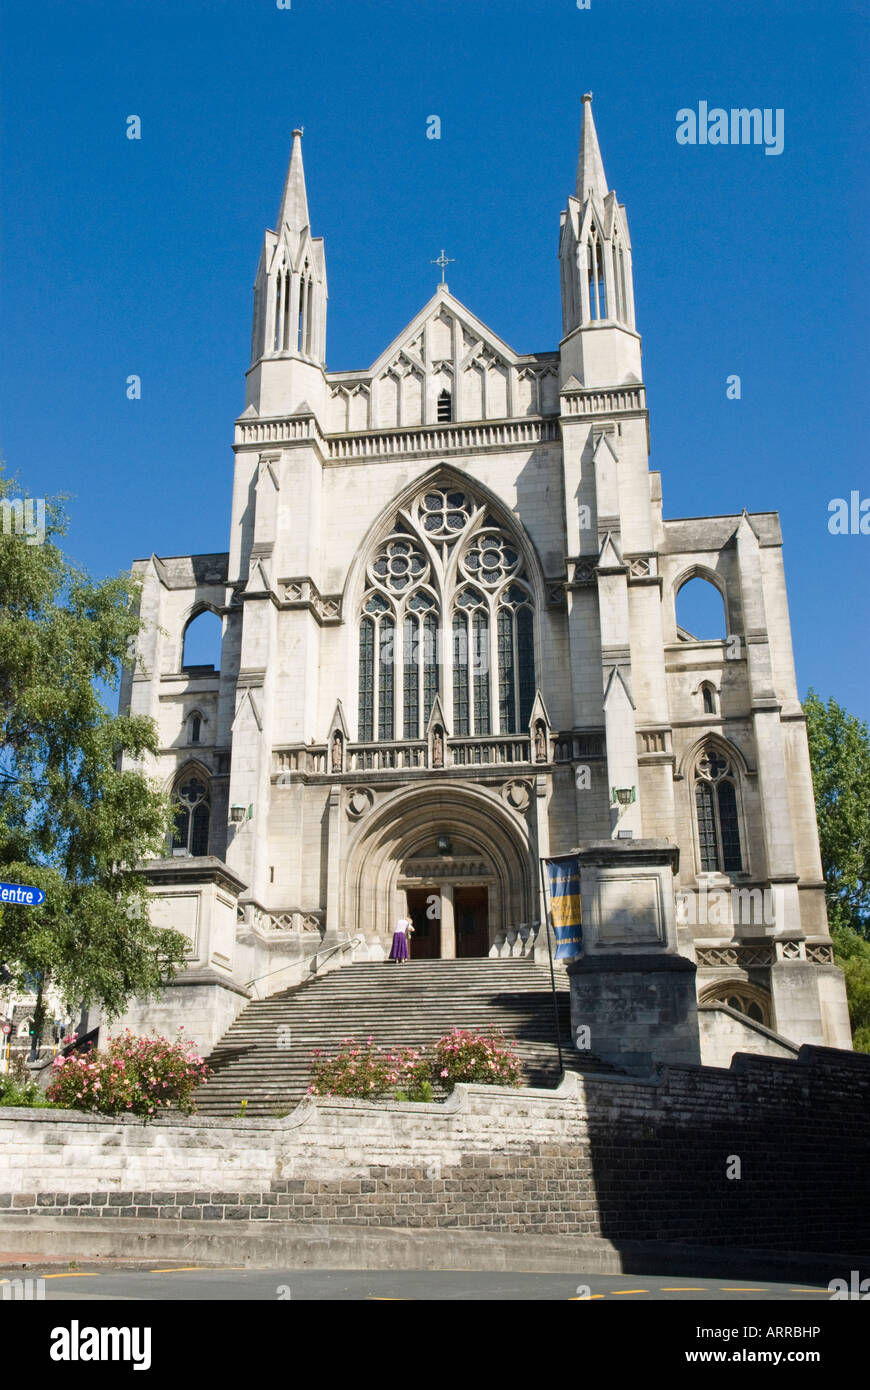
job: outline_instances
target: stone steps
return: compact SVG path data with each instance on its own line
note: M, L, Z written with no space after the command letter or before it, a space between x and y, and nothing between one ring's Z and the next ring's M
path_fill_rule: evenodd
M559 1072L549 971L527 960L493 961L484 958L471 960L356 963L246 1007L207 1059L215 1074L199 1094L198 1109L202 1115L229 1116L238 1114L245 1100L247 1115L287 1114L303 1097L311 1080L311 1052L318 1047L327 1055L336 1053L346 1038L387 1048L428 1046L453 1027L503 1031L506 1041L515 1044L524 1066L525 1085L557 1085ZM590 1055L574 1052L570 1040L569 994L557 977L558 1016L565 1065L573 1070L595 1072L615 1070Z

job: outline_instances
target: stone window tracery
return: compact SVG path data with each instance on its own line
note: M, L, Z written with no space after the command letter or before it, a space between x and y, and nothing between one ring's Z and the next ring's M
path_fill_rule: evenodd
M535 613L532 592L521 548L512 535L464 487L435 486L420 494L407 510L400 511L387 538L379 543L366 570L369 586L362 601L359 634L359 740L424 739L436 700L440 694L454 735L463 736L527 732L535 691Z
M182 774L173 793L174 813L174 824L171 839L172 852L186 853L196 857L208 855L210 815L209 788L206 779L197 773Z
M732 759L715 746L704 747L696 762L694 785L701 872L741 872L742 864L737 796L737 776Z

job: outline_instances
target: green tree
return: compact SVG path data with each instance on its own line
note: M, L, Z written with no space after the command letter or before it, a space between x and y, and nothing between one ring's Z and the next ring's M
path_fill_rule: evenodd
M849 714L830 697L826 706L811 687L804 702L806 718L829 921L832 930L846 928L866 937L870 935L870 732L866 723Z
M826 705L811 688L804 701L829 922L835 949L835 962L844 972L855 1050L870 1052L870 856L870 734L866 723L849 714L830 697Z
M153 721L145 717L112 715L101 700L100 689L117 690L123 665L140 629L134 582L125 576L97 582L70 564L56 542L67 530L62 498L45 502L45 539L18 533L6 521L15 484L0 470L0 607L0 879L36 885L46 892L41 907L5 905L0 918L0 957L19 988L37 988L35 1043L41 1038L49 981L71 1007L100 1005L107 1018L117 1017L133 994L151 995L170 979L184 959L186 940L180 933L152 928L147 911L147 888L137 866L164 847L170 813L167 800L140 769L143 760L158 747ZM140 765L121 770L122 756Z

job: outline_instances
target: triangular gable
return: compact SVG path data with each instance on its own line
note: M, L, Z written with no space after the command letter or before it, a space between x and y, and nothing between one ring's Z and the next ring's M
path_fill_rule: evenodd
M446 308L455 315L472 336L480 340L512 365L516 365L520 359L518 354L459 301L446 290L440 288L411 322L390 344L372 365L368 372L375 376L388 367L397 354L418 338L428 320L441 308Z

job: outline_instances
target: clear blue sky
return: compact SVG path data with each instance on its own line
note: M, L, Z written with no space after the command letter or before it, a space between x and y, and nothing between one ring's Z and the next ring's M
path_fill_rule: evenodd
M334 369L367 366L431 295L438 275L429 259L448 248L451 290L519 352L556 348L560 334L558 215L573 188L583 91L592 89L607 177L628 209L651 420L652 466L662 471L666 516L777 509L781 515L799 681L869 717L867 603L870 536L830 536L827 505L832 496L868 495L868 13L866 0L593 0L588 12L568 0L299 0L285 11L269 0L4 0L0 17L0 267L2 290L0 449L32 496L71 492L70 553L97 574L125 569L134 557L227 548L233 420L243 407L243 375L249 361L251 290L264 228L276 219L293 126L301 123L314 233L325 236L329 284L328 365ZM699 103L785 109L785 152L767 157L759 147L678 146L675 112ZM727 374L741 374L743 399L725 400ZM125 399L127 374L142 376L143 400ZM142 141L124 138L128 114L142 117ZM441 142L425 139L427 115L443 118Z

